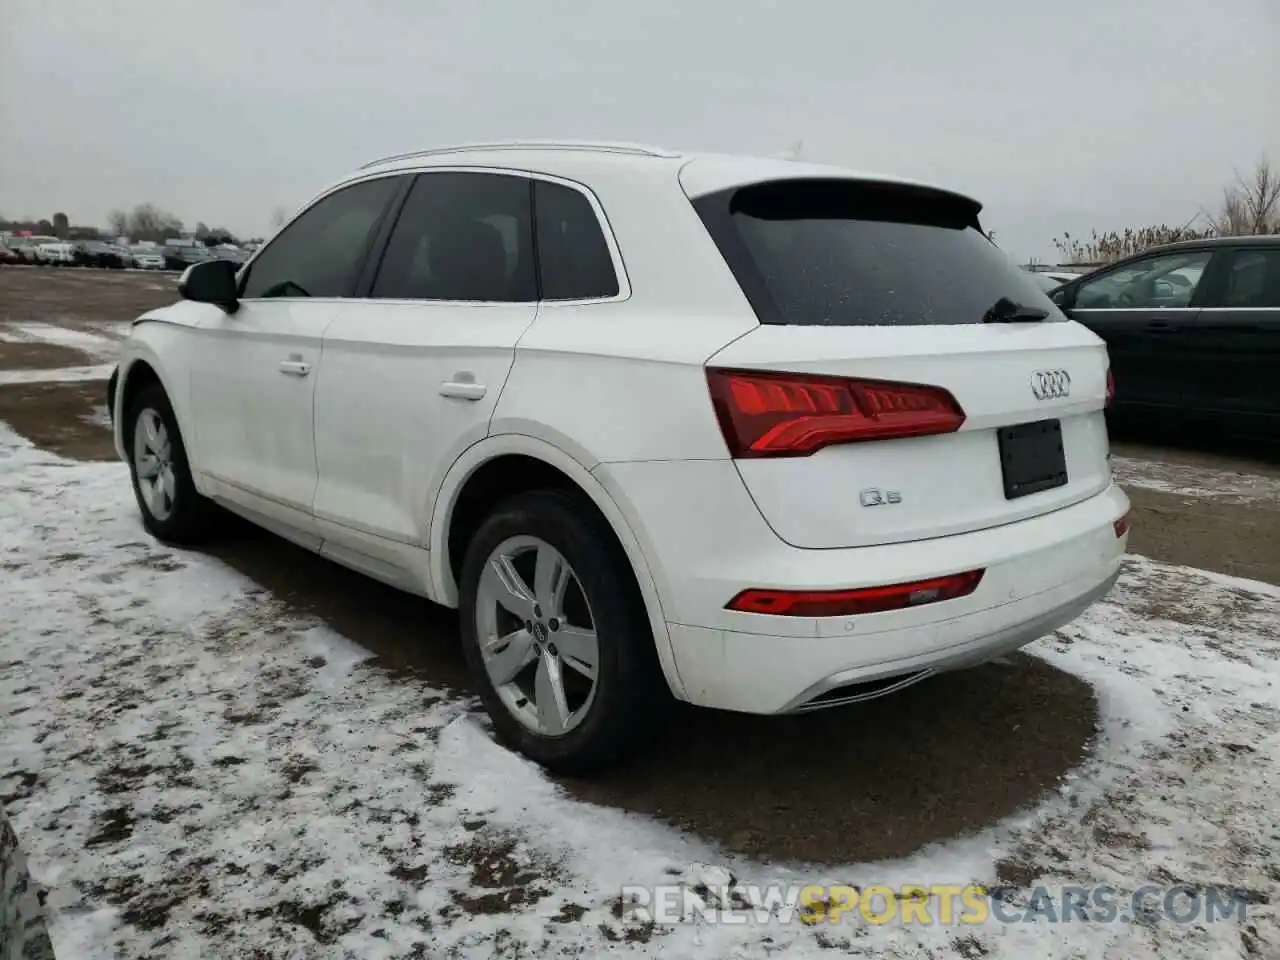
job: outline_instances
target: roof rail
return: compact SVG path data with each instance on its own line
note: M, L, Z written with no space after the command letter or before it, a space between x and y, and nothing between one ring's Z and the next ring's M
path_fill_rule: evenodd
M663 158L677 158L680 154L661 147L626 142L555 140L513 140L450 145L392 155L365 163L359 169L363 169L403 160L448 153L532 149L594 151Z

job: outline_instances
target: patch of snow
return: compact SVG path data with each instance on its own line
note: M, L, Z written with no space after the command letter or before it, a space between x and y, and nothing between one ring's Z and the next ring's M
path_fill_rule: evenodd
M92 411L83 419L91 424L109 429L112 427L112 422L110 410L104 403L100 405L95 405Z
M1280 502L1280 477L1259 475L1230 470L1217 470L1189 464L1132 458L1113 455L1111 461L1114 477L1122 486L1143 488L1188 497L1221 499L1239 503L1262 501Z
M115 366L114 364L100 364L91 366L28 370L0 370L0 386L11 384L74 382L90 380L105 380L109 378Z
M1092 758L1031 810L991 828L890 863L836 865L766 864L728 855L656 821L573 800L533 765L494 744L476 703L416 678L388 674L363 649L206 555L161 546L142 531L123 464L77 464L42 452L0 426L0 608L0 789L35 876L50 888L51 931L59 957L226 956L595 956L614 949L648 957L827 957L830 947L867 957L1167 958L1258 955L1280 943L1280 878L1272 867L1280 858L1280 588L1132 558L1112 596L1030 650L1098 688L1103 724ZM1037 922L976 927L868 925L855 917L838 926L683 923L655 929L629 927L613 910L622 885L680 883L693 890L728 883L993 883L1001 860L1015 860L1046 883L1109 883L1129 889L1151 882L1236 883L1257 893L1250 933L1236 924ZM980 749L1000 749L1001 730Z
M47 343L74 348L95 356L114 356L118 348L118 344L114 339L95 333L84 330L43 323L34 324L13 324L9 326L11 341Z

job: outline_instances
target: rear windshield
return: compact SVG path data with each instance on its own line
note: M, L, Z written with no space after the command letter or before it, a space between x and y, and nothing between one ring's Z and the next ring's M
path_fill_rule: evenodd
M959 196L928 189L868 182L805 180L763 183L696 200L695 205L763 323L798 325L920 325L977 323L1002 298L1049 312L1050 320L1063 318L1028 272L1019 268L980 231L977 205Z

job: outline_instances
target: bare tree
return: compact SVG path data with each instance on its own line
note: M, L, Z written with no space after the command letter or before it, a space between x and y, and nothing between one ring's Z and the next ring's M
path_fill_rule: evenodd
M128 234L136 239L160 241L179 235L183 228L182 221L172 214L146 202L134 208L128 219Z
M287 210L283 207L276 207L273 211L271 217L271 223L274 230L279 230L286 222L288 218Z
M117 237L128 235L129 219L128 214L122 210L113 210L108 216L108 225L111 235Z
M1264 155L1257 164L1250 178L1237 172L1235 181L1224 188L1220 212L1216 215L1205 214L1218 236L1260 235L1280 232L1280 172L1271 167L1268 158Z
M1067 263L1083 265L1109 263L1151 247L1179 241L1216 237L1280 233L1280 172L1273 168L1264 155L1249 178L1237 173L1234 181L1225 187L1218 213L1214 214L1202 208L1200 213L1181 226L1171 227L1167 225L1132 227L1100 233L1094 230L1088 238L1078 238L1066 233L1052 241ZM1205 227L1192 226L1201 220Z

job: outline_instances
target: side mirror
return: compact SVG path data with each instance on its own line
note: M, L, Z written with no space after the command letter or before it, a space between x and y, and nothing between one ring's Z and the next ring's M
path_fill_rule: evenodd
M235 313L238 308L238 294L235 266L229 262L222 260L210 260L193 264L183 273L178 286L179 293L184 299L217 305L229 313Z

